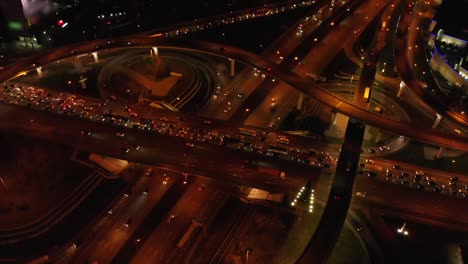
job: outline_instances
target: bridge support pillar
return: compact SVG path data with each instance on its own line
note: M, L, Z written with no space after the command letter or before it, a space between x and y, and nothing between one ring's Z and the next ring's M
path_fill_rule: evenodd
M400 97L403 90L406 85L405 85L403 81L401 81L400 84L399 89L396 96L397 96L398 99Z
M439 125L442 118L443 117L439 114L436 114L436 119L432 127L433 128L435 128Z
M444 147L440 147L439 150L436 155L436 158L439 159L441 158L441 156L445 150L445 148Z
M338 113L336 111L332 110L331 115L331 124L335 124L336 123L337 115Z
M96 63L100 62L99 61L98 53L97 52L93 52L92 54L94 59L94 62Z
M381 130L379 129L378 133L375 140L376 144L381 144L382 142L382 138L383 134Z
M44 77L43 76L42 67L37 67L36 70L39 77L40 78Z
M234 77L235 73L235 60L231 59L229 59L230 61L230 77Z
M297 105L297 110L301 110L303 101L304 95L303 93L300 93L298 98Z

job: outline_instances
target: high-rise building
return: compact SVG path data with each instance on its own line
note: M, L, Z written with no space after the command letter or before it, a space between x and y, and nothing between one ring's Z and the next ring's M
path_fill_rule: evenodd
M0 37L2 42L10 42L18 40L19 36L27 36L28 28L28 23L24 16L22 4L20 0L0 0Z

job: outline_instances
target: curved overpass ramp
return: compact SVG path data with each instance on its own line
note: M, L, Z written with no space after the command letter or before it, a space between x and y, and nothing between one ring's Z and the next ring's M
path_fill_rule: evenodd
M410 66L407 50L408 50L408 35L411 34L418 35L416 27L410 27L412 9L407 8L403 8L402 13L398 24L397 35L395 42L395 66L401 78L408 88L422 101L439 111L444 117L446 117L460 125L464 126L468 126L468 119L464 116L449 110L446 104L439 98L435 98L435 96L430 95L416 78ZM424 27L420 24L420 28Z

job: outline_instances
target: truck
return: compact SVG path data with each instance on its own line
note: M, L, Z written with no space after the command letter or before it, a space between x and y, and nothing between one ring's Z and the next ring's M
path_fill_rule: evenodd
M258 165L257 168L257 170L259 173L271 175L276 177L278 176L285 180L286 177L286 172L279 169L274 168L270 167L262 166L263 165Z
M44 255L44 256L39 257L28 262L26 263L29 264L41 264L50 263L49 260L49 259L48 255Z
M368 103L369 103L370 99L370 95L371 89L370 87L366 87L364 93L363 98L363 102Z

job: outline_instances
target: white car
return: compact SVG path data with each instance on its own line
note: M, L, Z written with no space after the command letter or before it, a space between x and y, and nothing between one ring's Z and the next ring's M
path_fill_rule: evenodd
M356 192L356 196L364 198L365 196L366 198L366 193L364 192Z

